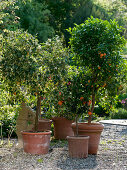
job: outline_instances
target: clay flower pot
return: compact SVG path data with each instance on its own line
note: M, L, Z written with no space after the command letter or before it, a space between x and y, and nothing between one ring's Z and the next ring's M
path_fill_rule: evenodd
M36 154L40 155L38 154L47 154L49 150L50 142L51 131L41 132L36 132L38 133L32 132L26 132L22 131L23 143L24 152L26 152L34 155Z
M102 124L98 123L90 123L92 124L84 123L78 123L78 133L81 137L82 135L84 136L88 136L90 137L89 142L88 153L91 154L97 154L99 144L100 140L101 132L103 131L104 127ZM76 133L76 124L74 123L72 123L72 128L74 132L75 135Z
M55 139L66 139L67 136L74 136L74 133L72 129L71 125L74 121L66 119L67 118L61 117L55 117L51 120L53 120L54 126L54 135Z
M40 131L51 130L51 126L52 120L48 119L41 119L43 120L38 120L38 131Z
M88 156L88 146L89 136L77 136L79 137L75 136L67 136L69 151L69 156L73 158L87 158Z

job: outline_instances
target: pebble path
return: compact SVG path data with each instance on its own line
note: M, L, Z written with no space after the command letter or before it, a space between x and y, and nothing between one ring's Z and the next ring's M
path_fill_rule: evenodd
M68 154L68 150L67 141L51 141L51 147L49 153L45 155L38 155L34 156L29 154L24 153L23 150L19 150L15 148L15 144L17 141L17 139L11 139L11 142L13 142L13 146L8 148L6 144L7 140L4 140L5 144L0 147L0 170L127 170L127 125L109 124L105 123L104 126L104 131L102 132L101 139L99 147L99 150L97 155L89 155L88 158L84 159L75 159L69 158Z

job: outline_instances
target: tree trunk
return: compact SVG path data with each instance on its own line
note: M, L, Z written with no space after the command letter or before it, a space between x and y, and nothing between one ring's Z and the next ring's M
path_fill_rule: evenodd
M35 121L35 131L38 131L38 118L40 114L41 108L41 97L39 96L38 95L37 102L36 114Z
M76 115L76 136L78 136L78 115Z
M94 111L95 101L95 94L93 89L92 94L92 106L91 110L92 114L88 116L90 117L88 119L88 124L91 124L93 111Z

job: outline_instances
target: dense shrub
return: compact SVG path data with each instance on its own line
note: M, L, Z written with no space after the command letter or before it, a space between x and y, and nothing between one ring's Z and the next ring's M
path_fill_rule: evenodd
M120 109L116 109L110 113L110 117L113 119L127 119L127 110L126 110L122 108L118 108Z

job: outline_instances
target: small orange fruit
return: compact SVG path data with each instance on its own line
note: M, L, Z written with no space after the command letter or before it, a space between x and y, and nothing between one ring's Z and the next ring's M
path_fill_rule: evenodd
M118 67L118 65L115 66Z
M98 65L98 69L101 69L100 65L99 67Z
M88 80L88 83L90 83L90 80Z
M91 113L89 110L88 115L92 115L92 111Z
M85 106L86 102L86 101L84 101L83 103Z
M100 58L104 57L103 56L103 54L100 54Z
M90 101L89 99L88 106L90 106L92 102L91 99Z
M15 95L16 95L16 92L12 93Z
M57 103L61 106L63 102L61 101L60 101Z
M111 64L108 65L111 66Z
M103 56L106 56L106 53L104 53Z
M81 97L80 96L80 100L83 100L85 98Z

